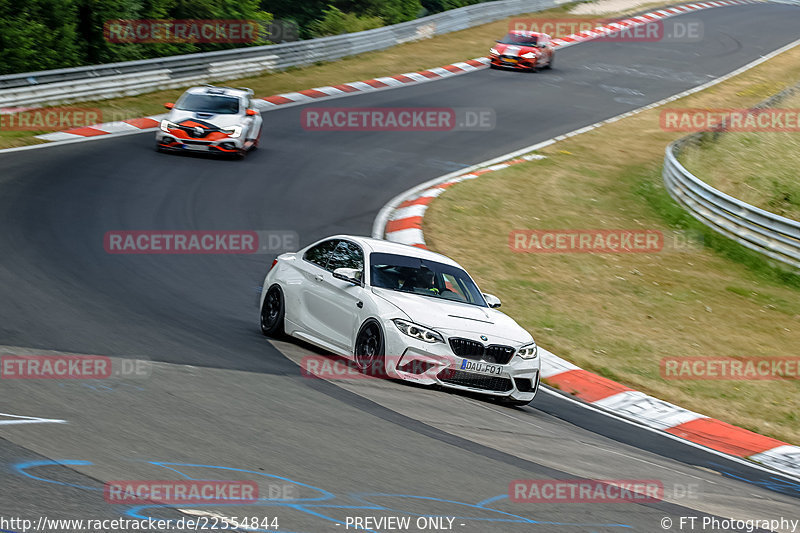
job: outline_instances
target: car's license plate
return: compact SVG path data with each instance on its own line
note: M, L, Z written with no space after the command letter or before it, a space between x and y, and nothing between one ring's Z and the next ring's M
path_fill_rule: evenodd
M517 63L518 61L518 59L514 58L503 58L503 61L507 63Z
M466 371L492 375L501 375L503 366L499 365L490 364L483 362L464 359L461 364L460 369Z
M187 144L183 145L184 149L189 150L205 150L208 148L204 145L190 145Z

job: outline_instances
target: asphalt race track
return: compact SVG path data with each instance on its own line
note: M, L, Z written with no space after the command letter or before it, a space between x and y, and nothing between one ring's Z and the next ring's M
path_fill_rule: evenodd
M335 383L302 377L297 362L312 349L295 342L268 342L257 329L256 291L273 255L109 255L103 248L103 236L109 230L292 230L304 244L333 233L369 234L376 213L389 198L418 183L653 102L718 77L798 38L800 8L779 3L709 9L687 15L705 26L702 42L586 43L559 50L555 69L534 74L486 70L429 83L319 103L319 107L428 107L493 108L497 120L494 131L408 132L313 132L300 127L301 106L266 112L262 148L241 162L155 153L152 132L0 155L0 342L3 353L69 352L154 361L151 374L139 379L112 379L99 383L23 380L2 382L1 413L67 421L4 425L0 414L0 517L107 518L123 515L177 519L199 511L235 516L277 516L281 531L310 533L344 531L346 516L454 516L453 530L466 532L583 531L662 531L662 518L670 517L677 532L679 517L713 515L746 519L797 518L800 484L597 414L544 390L530 408L510 409L467 396L374 380ZM103 482L118 479L204 478L221 471L269 485L290 486L296 499L229 508L208 506L187 509L111 505L103 501ZM665 501L646 503L513 503L505 496L512 479L569 479L579 477L659 480L665 486Z

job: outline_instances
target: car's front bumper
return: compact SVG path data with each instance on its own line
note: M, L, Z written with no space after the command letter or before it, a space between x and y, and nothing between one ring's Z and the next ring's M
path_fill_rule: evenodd
M448 342L426 343L408 336L400 332L390 320L384 324L385 337L386 373L390 377L411 381L425 385L438 385L449 388L523 401L532 401L538 390L540 378L540 362L538 357L534 359L523 359L517 355L513 355L508 363L502 364L456 356ZM469 363L489 363L498 373L479 372L465 367L465 361ZM485 341L474 338L475 341L491 344L493 340ZM473 337L473 335L458 333L459 337Z
M212 140L201 138L183 138L173 133L165 133L159 130L156 134L156 141L160 149L187 152L191 152L227 154L236 154L247 150L246 142L242 137L236 138L226 137L219 139Z
M537 59L527 59L519 57L512 58L501 56L490 56L490 61L491 65L496 67L513 69L518 70L532 70L536 68Z

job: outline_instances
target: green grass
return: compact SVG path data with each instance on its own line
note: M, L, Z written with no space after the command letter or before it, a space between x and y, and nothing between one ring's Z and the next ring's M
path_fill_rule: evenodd
M468 268L483 289L503 299L503 309L536 337L539 344L581 367L692 410L792 443L800 443L797 414L800 409L800 381L683 381L662 379L658 362L666 356L709 356L796 357L800 340L800 277L703 226L671 199L664 188L661 175L664 147L684 134L662 131L659 122L660 109L654 109L566 140L540 151L548 158L516 165L449 188L427 210L423 227L428 247L450 256ZM661 230L666 238L689 233L699 244L652 254L544 254L512 252L507 237L513 229L586 229L632 228ZM674 103L675 107L745 107L764 100L767 87L776 92L794 80L800 80L800 51L799 47L711 89ZM774 156L778 166L789 156Z
M800 132L732 132L722 135L715 141L706 141L696 146L688 147L679 157L686 168L712 186L734 197L768 211L795 220L800 220ZM797 109L800 105L800 94L782 101L777 107Z
M669 196L661 181L660 166L651 165L647 167L624 170L621 172L643 177L636 186L636 193L661 216L665 223L674 228L697 233L705 246L734 261L747 266L752 273L766 280L782 283L800 289L800 275L786 266L771 260L765 256L747 248L707 227L692 216Z

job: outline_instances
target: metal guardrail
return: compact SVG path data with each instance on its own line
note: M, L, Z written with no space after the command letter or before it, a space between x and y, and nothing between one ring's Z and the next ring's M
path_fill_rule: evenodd
M668 193L693 216L707 226L749 248L776 260L800 269L800 222L777 215L743 202L712 187L691 173L676 159L682 148L709 138L713 141L726 133L724 127L714 132L695 133L672 143L667 147L662 174ZM799 84L777 94L753 108L755 110L769 107L800 90Z
M156 90L180 87L203 82L229 80L333 60L366 52L385 49L397 45L476 26L518 14L544 10L571 0L496 0L447 11L412 21L355 33L265 46L251 47L145 60L0 76L0 107L49 105L133 95Z

